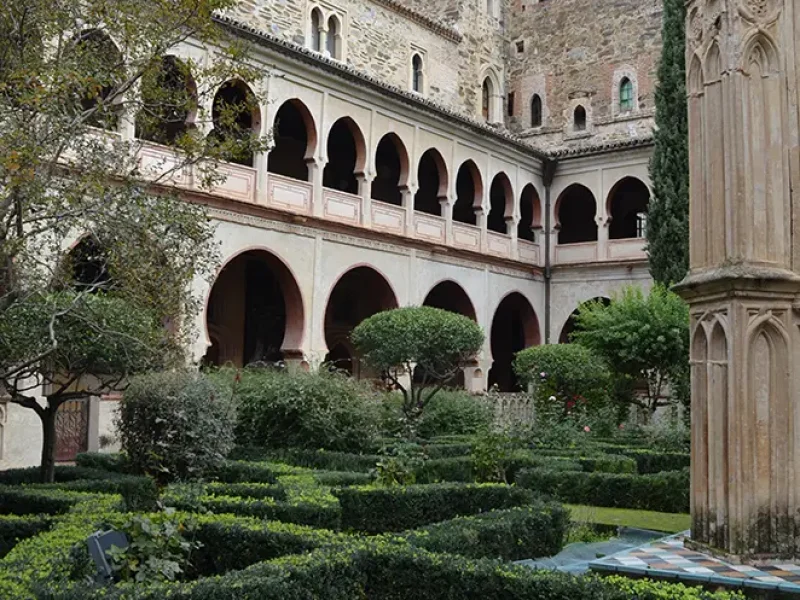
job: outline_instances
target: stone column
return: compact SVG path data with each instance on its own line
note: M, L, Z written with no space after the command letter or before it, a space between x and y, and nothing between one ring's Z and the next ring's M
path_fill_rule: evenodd
M800 275L800 254L792 218L800 207L789 183L799 175L797 62L800 1L794 0L690 0L687 5L687 88L689 97L690 163L690 273L677 289L690 303L692 387L692 546L717 550L735 560L749 562L800 557Z
M361 213L361 225L366 228L370 228L371 224L372 210L371 212L372 196L372 184L376 176L366 173L364 173L357 175L359 183L359 192L362 199Z
M402 200L406 213L406 230L405 232L407 237L415 237L414 208L415 196L418 190L418 186L415 184L410 184L402 193Z
M321 158L307 161L309 173L309 180L312 185L312 203L311 212L314 217L322 217L324 213L324 195L323 178L324 170L327 160Z

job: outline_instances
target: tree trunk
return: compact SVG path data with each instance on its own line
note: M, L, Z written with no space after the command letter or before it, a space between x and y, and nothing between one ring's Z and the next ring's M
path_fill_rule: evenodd
M56 414L58 406L54 407L48 402L48 406L39 414L42 421L43 440L40 471L41 475L41 481L44 483L53 483L55 474L56 427Z

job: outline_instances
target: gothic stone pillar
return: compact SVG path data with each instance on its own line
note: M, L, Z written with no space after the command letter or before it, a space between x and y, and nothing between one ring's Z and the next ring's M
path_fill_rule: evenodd
M689 302L691 315L692 415L692 545L723 553L730 559L756 563L777 558L800 558L800 278L800 246L792 223L799 204L790 189L800 174L798 155L798 101L796 81L797 33L800 22L800 0L687 0L687 88L689 100L690 197L690 274L677 288Z

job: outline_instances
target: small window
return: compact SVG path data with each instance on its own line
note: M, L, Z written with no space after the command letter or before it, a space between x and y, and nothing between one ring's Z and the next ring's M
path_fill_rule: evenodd
M524 40L520 40L516 42L516 51L519 55L520 54L524 53L525 49L525 44Z
M511 91L508 95L507 107L508 115L509 117L513 117L515 113L515 93Z
M418 54L414 54L412 61L412 88L414 92L423 93L424 85L424 65L422 57Z
M647 231L646 227L647 225L647 213L638 213L636 216L636 238L645 238Z
M492 92L492 85L490 79L486 78L483 83L482 90L482 115L485 121L489 122L492 116L491 112Z
M534 94L531 103L531 127L538 127L542 125L542 102L541 98L538 94Z
M625 76L620 83L619 98L619 108L621 112L627 112L633 110L634 106L634 94L633 85L630 79Z
M327 53L333 58L337 60L341 60L341 27L339 21L335 16L331 16L328 22L327 43Z
M587 123L587 118L586 111L584 107L578 104L574 111L574 129L577 131L585 131Z
M315 8L312 12L311 17L311 49L317 52L322 51L322 27L323 19L320 10Z

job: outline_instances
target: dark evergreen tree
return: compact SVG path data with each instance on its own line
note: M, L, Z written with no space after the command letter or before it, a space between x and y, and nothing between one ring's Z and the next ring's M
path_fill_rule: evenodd
M689 264L689 173L688 150L688 117L685 78L685 0L664 0L662 33L663 49L658 72L658 83L655 96L656 114L655 149L650 168L654 195L649 206L647 233L651 275L658 282L668 285L681 281L687 273Z

